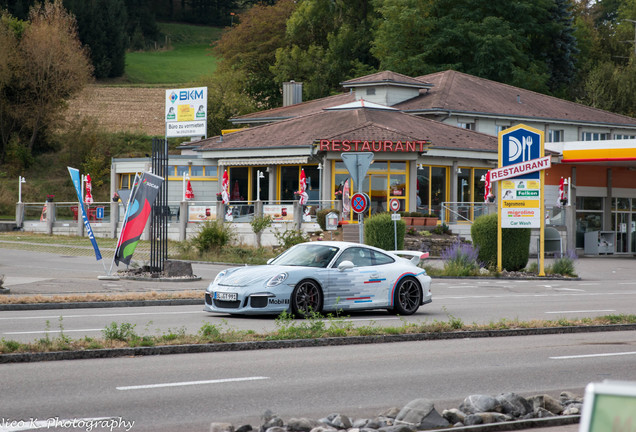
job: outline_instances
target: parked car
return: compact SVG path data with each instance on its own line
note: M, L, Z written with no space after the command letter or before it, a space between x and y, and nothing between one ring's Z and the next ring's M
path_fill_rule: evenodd
M204 310L210 312L223 312L233 314L277 314L287 311L299 317L311 312L346 311L383 308L400 315L410 315L416 312L420 306L432 302L432 295L430 289L431 279L422 268L417 266L421 258L427 257L428 253L409 251L385 251L381 249L356 243L331 241L302 243L291 248L269 261L267 265L234 267L221 271L206 290Z

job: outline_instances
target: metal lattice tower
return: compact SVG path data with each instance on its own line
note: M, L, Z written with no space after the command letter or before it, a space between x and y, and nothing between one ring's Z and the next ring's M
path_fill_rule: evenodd
M168 219L170 214L168 203L168 159L167 140L163 139L153 138L152 145L152 173L163 177L164 181L155 201L152 207L150 231L150 268L153 273L161 273L164 269L164 262L167 258L168 243L167 236Z

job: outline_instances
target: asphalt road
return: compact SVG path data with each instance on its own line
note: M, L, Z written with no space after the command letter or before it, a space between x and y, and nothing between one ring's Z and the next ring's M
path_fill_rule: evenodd
M537 393L537 389L555 396L566 389L581 394L587 382L607 379L636 380L636 331L582 334L415 342L386 344L184 355L14 364L4 364L0 369L3 398L0 417L9 417L17 420L58 418L63 419L115 417L135 422L133 431L207 431L212 421L258 425L263 412L269 408L286 420L293 417L320 418L337 411L353 417L371 417L390 407L400 407L417 398L428 398L434 401L439 412L446 408L456 407L465 396L478 393L495 395L509 390L527 396Z

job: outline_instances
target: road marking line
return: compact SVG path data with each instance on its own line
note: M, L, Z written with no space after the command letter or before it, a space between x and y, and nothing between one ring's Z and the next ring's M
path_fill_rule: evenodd
M553 288L557 291L569 291L580 292L584 292L586 291L582 289L570 288Z
M35 319L58 319L62 316L64 319L69 318L105 317L135 316L154 315L168 315L191 314L199 314L203 311L199 310L195 310L193 311L176 311L171 312L167 311L163 312L150 312L128 313L95 314L68 315L37 316L33 317L0 317L0 320L20 320Z
M636 355L636 352L621 352L619 353L604 353L596 354L580 355L566 356L562 356L548 357L551 359L573 359L584 358L607 357L615 356L632 355Z
M590 313L595 312L593 313L602 312L616 312L616 310L611 309L613 310L586 310L566 311L548 311L543 313L550 314L573 313Z
M126 390L151 389L157 388L172 387L186 386L199 385L211 384L246 381L264 380L271 379L268 377L263 377L257 376L255 377L233 378L211 380L183 382L167 383L145 385L129 386L124 386L116 387L117 390L125 391Z
M9 335L33 334L48 333L60 333L77 332L100 331L105 330L102 328L98 328L100 329L79 329L67 330L69 329L61 330L49 330L31 331L9 332L5 332L2 334Z

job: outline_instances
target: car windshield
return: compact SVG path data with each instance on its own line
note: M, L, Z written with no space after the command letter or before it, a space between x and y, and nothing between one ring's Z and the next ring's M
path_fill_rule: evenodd
M275 265L300 266L326 268L338 251L339 248L331 246L308 244L301 244L293 247L282 254L269 264Z

